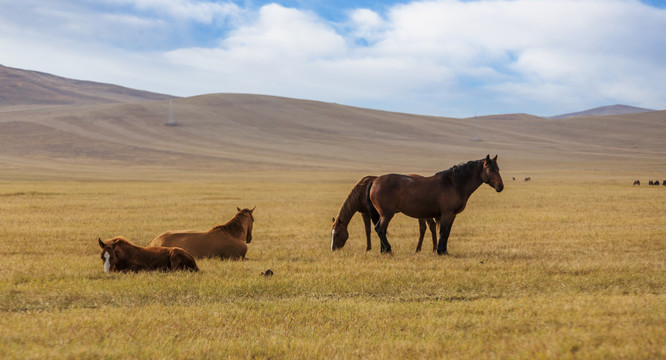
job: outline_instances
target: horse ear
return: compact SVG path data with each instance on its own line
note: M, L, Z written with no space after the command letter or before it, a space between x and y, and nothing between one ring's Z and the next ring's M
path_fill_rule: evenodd
M252 213L256 208L256 204L250 211Z
M241 212L240 211L242 210L238 207L237 206L237 211Z
M495 155L495 158L494 156L493 161L495 161L496 163L498 156L499 155Z
M101 248L104 248L105 246L104 242L102 242L101 238L98 238L98 242Z
M487 156L485 160L489 162L490 162L490 158L488 153Z
M332 222L335 223L335 217L332 217Z

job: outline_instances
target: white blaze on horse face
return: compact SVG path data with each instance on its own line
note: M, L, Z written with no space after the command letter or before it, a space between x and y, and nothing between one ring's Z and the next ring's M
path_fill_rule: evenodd
M333 229L331 233L332 234L331 247L332 252L334 249L334 243L335 233L335 229Z
M110 262L109 257L110 259L110 254L107 252L105 252L104 255L105 260L104 265L104 271L108 273L109 271L110 273Z

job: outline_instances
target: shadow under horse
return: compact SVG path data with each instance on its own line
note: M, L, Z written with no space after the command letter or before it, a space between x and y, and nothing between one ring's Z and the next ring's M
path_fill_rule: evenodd
M440 235L437 247L437 254L442 255L447 254L447 242L456 215L463 211L471 194L484 183L488 184L498 192L502 191L504 187L497 163L497 156L491 159L488 154L485 159L477 160L457 165L428 177L416 177L398 174L389 174L381 176L374 180L368 189L367 200L370 214L381 243L381 253L391 253L391 246L387 240L386 231L388 226L395 213L401 212L408 216L419 219L428 218L435 218L440 219Z

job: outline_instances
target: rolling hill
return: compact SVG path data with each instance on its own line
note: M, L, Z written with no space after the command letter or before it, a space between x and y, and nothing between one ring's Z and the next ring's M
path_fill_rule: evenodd
M655 167L665 169L663 155L666 151L666 111L611 116L556 119L547 119L524 114L500 115L466 119L422 116L373 110L328 103L269 96L238 94L213 94L172 100L176 126L165 126L168 116L168 100L45 106L42 92L36 91L33 96L26 92L22 101L28 104L33 97L40 106L0 106L0 177L19 177L29 174L49 177L80 178L120 178L127 177L158 178L199 176L251 171L309 171L371 173L396 172L415 172L430 174L466 160L478 159L488 154L499 154L500 166L518 175L536 170L558 172L571 170L608 171L615 170L648 172ZM103 97L107 92L90 92L91 97Z
M654 110L630 106L617 104L618 105L604 106L595 108L583 111L559 115L550 117L552 119L558 119L574 117L583 116L600 116L617 115L621 115L641 113L654 111Z
M146 101L171 99L172 96L131 89L119 86L87 81L73 80L39 72L11 68L0 65L0 106L13 105L73 105Z

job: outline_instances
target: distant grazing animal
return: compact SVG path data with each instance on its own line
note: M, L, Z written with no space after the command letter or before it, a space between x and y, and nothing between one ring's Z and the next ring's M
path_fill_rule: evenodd
M635 180L633 184L633 185L637 185L640 186L640 181L639 180Z
M343 248L348 238L348 225L352 218L356 212L360 213L364 221L367 245L366 251L371 250L371 237L370 218L367 201L367 191L368 187L378 176L365 176L356 183L347 197L341 208L337 217L333 218L331 248L333 251ZM421 251L427 224L431 231L433 243L433 251L435 251L437 242L436 233L436 223L432 218L426 219L419 219L419 229L420 233L416 251ZM419 177L419 175L413 174L410 176Z
M666 186L666 180L663 180L662 183L663 186Z
M514 181L517 179L514 177L511 179Z
M660 182L661 181L658 180L654 181L654 185L657 186L661 185L660 184Z
M504 187L497 163L497 155L492 159L487 155L485 159L477 160L454 166L447 170L442 171L430 177L415 177L407 175L389 174L381 176L373 181L368 190L368 201L371 218L376 224L375 229L380 238L382 253L391 253L391 246L387 240L386 233L388 225L395 213L401 212L408 216L416 218L440 218L440 237L437 249L439 255L447 254L447 243L453 222L457 214L463 211L470 196L483 182L494 188L497 192L501 192Z
M190 230L182 231L169 231L162 234L156 238L148 245L149 247L162 246L176 246L186 250L197 258L203 258L218 257L222 259L244 259L248 248L246 244L250 243L252 239L252 232L254 220L253 212L256 207L252 209L243 209L237 208L238 212L224 225L217 226L206 232L202 232Z
M654 185L654 182L651 180L649 180L649 184L647 185Z
M526 182L531 181L531 177L526 177L524 180L524 182Z
M160 247L146 248L135 245L123 237L119 236L103 241L98 237L98 242L101 248L101 258L104 263L104 268L105 272L141 271L160 270L164 271L181 270L200 271L193 256L183 249L175 247Z

